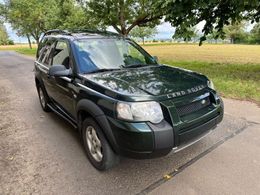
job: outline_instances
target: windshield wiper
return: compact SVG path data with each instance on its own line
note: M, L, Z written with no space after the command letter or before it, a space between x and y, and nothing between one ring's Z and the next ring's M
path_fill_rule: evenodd
M103 69L98 69L88 72L84 73L87 74L95 73L104 72L112 71L121 70L118 68L109 68L111 69L105 68L101 68Z

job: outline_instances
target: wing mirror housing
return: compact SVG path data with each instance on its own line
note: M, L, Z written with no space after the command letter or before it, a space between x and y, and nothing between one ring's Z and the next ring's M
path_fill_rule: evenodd
M153 59L158 63L159 63L159 59L158 56L153 56Z
M67 69L64 65L55 65L51 66L49 70L49 74L50 76L59 77L70 77L72 75L72 71L71 69Z

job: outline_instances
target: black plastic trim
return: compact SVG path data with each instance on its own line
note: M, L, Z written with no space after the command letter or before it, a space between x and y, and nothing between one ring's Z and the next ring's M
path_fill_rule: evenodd
M157 124L148 123L149 126L152 130L154 134L154 150L172 149L174 146L174 134L172 126L167 122L164 119L161 123Z
M90 116L94 118L101 128L112 148L115 152L119 152L118 145L117 147L116 141L111 128L107 119L104 113L96 104L89 100L83 99L78 102L76 110L77 114L77 118L79 130L81 130L81 125L83 121L82 120L79 115L80 111L84 111L88 113Z
M59 116L66 120L68 122L76 129L77 129L77 124L69 117L63 113L60 112L62 111L60 111L50 104L47 104L50 109Z

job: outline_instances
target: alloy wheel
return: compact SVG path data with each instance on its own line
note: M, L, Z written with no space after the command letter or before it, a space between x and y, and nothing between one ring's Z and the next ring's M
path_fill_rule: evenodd
M101 162L103 157L102 150L102 145L100 140L97 135L95 128L92 126L88 126L86 130L86 138L88 147L91 155L97 162Z
M44 94L41 88L39 88L39 96L41 105L44 107L46 106L46 103Z

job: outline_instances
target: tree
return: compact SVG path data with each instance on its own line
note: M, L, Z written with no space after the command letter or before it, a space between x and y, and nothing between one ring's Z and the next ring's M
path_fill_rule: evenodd
M155 27L155 25L159 24L162 17L162 13L158 10L154 10L156 1L157 0L104 0L100 1L92 0L84 0L82 4L85 8L87 15L93 16L96 20L96 22L101 24L101 26L112 26L119 33L123 35L127 36L130 32L133 29L137 26L144 26Z
M260 16L260 0L225 0L221 1L217 0L152 0L104 0L100 1L92 0L46 0L42 1L36 0L6 0L4 14L14 29L19 29L21 33L33 36L39 43L39 38L41 33L51 28L56 27L72 28L99 27L105 28L112 25L118 33L127 36L134 27L139 26L147 26L154 27L163 20L171 23L175 27L178 34L189 35L188 30L201 22L206 22L202 30L203 35L200 39L201 42L205 40L207 35L216 30L218 37L223 38L225 34L223 30L224 26L243 20L248 20L252 22L259 22Z
M36 0L6 0L4 4L0 5L2 11L1 15L5 17L7 21L11 23L13 29L17 30L20 36L26 36L30 46L30 37L34 38L38 45L42 33L47 31L47 30L60 28L61 29L67 29L84 28L96 25L91 21L90 17L86 17L86 15L82 7L74 0L46 0L42 1Z
M247 35L245 31L246 24L243 20L243 22L235 22L234 24L230 25L224 27L224 30L226 37L230 39L230 43L235 44L233 43L238 43L245 42L246 40Z
M159 0L157 4L161 10L164 10L165 16L165 21L169 21L176 29L180 34L185 34L189 28L194 26L201 22L205 23L202 31L203 35L200 39L200 44L205 40L207 35L213 32L214 28L217 31L218 37L223 38L225 34L223 30L224 26L243 20L248 20L252 22L258 22L260 18L260 0L229 0L222 1L216 0L183 0L169 1Z
M190 41L195 38L198 37L198 30L194 27L192 27L186 30L184 34L180 32L179 32L178 28L175 32L172 38L175 39L184 39L185 42Z
M260 23L257 23L257 25L256 23L250 33L251 35L251 42L254 43L260 44Z
M136 27L131 31L130 35L133 37L142 39L143 45L144 45L145 38L149 38L156 34L157 32L156 28L144 27Z
M101 1L91 0L80 0L85 9L86 13L90 13L98 22L105 26L112 26L121 34L127 36L135 26L140 26L147 25L152 27L160 23L161 18L169 22L175 27L178 34L188 35L189 28L196 26L199 23L204 21L205 24L202 30L203 35L200 39L201 42L205 40L207 35L211 33L215 29L218 34L218 37L224 38L224 32L223 30L224 26L244 19L252 21L259 21L260 15L260 0L232 0L228 1L210 0L176 0L172 1L158 0L105 0Z
M7 32L5 27L3 23L1 21L0 23L0 45L7 45L9 41Z
M3 22L0 21L0 45L14 45L14 44L13 40L9 39L9 37L5 26Z
M53 0L37 1L39 0L8 0L5 4L5 11L4 16L6 17L7 21L11 23L13 29L18 30L19 35L27 36L28 40L31 35L36 41L38 45L39 41L41 35L46 29L46 28L45 24L48 16L49 10L54 9L55 7L55 1Z
M79 4L74 0L59 0L54 2L56 2L56 8L49 11L50 18L47 20L46 27L48 29L64 29L69 30L82 29L97 28L98 26L91 15L85 13L85 11L81 5Z
M209 34L207 36L207 41L208 39L209 43L212 43L213 39L216 44L218 41L218 34L216 30L214 30Z

